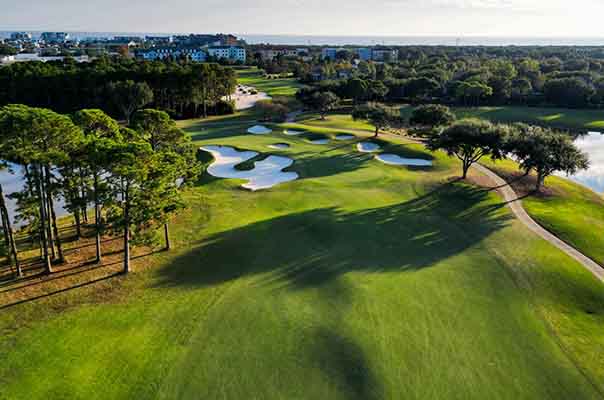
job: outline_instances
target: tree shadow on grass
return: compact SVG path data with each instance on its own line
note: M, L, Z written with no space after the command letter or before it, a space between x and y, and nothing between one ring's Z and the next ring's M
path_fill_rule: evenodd
M458 183L451 183L442 186L433 192L410 201L396 205L353 212L348 212L335 208L326 208L285 215L216 234L202 241L191 251L181 256L161 270L159 286L203 287L218 284L247 276L272 272L258 280L259 284L294 289L323 285L350 271L361 271L377 273L406 270L411 271L432 266L438 262L460 253L508 224L511 216L503 210L504 204L489 199L488 191Z
M344 392L347 399L361 399L366 400L383 398L380 382L371 370L363 350L358 344L327 328L319 328L313 333L317 343L313 350L314 355L322 372L336 384L337 388Z

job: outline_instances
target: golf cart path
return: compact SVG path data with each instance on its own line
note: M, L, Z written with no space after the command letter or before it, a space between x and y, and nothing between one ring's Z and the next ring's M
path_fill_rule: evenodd
M523 207L521 200L511 186L501 177L491 170L479 164L473 164L472 168L491 179L495 185L494 187L503 198L514 215L521 222L530 230L577 261L600 281L604 283L604 268L599 264L545 229L529 216ZM367 135L368 131L357 129L347 129L347 131L363 135ZM388 133L379 132L381 136L402 138L401 136ZM408 137L404 138L412 143L421 144L425 144L424 142ZM293 115L294 119L298 115Z
M491 179L495 185L497 192L501 195L516 218L526 226L530 230L574 259L601 281L604 282L604 267L585 255L544 228L531 218L522 206L522 201L510 185L501 177L491 170L479 164L473 164L472 168ZM406 139L418 144L424 144L423 142L409 138ZM394 137L399 136L386 133L381 135Z
M474 164L473 168L489 178L495 183L495 187L498 192L504 199L514 215L529 229L545 240L564 252L571 257L580 263L596 277L601 281L604 281L604 268L590 258L557 237L545 229L531 218L524 209L521 201L516 193L508 183L498 175L489 169L479 164Z

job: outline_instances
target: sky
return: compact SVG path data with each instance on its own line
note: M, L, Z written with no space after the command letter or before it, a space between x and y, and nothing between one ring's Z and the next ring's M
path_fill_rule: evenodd
M0 30L57 30L99 32L185 32L260 34L340 35L349 36L374 35L395 36L457 36L574 37L602 37L601 19L604 14L604 0L344 0L87 0L0 0Z

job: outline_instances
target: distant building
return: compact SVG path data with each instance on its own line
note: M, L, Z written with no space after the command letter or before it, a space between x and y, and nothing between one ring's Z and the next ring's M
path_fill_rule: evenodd
M169 44L173 43L173 37L171 36L145 36L145 41L156 45L159 44Z
M12 32L10 36L10 40L15 41L31 41L32 37L32 35L30 33L26 32Z
M321 57L324 59L335 60L337 56L337 54L340 49L336 48L323 48L322 50Z
M372 60L376 61L387 62L393 62L398 60L398 50L389 48L373 48L372 53Z
M355 50L355 53L359 60L364 61L368 61L372 60L372 49L370 48L359 48Z
M53 44L63 43L69 40L70 36L68 33L62 32L43 32L40 38L43 42L48 43L55 43Z
M0 63L26 62L37 61L45 62L52 61L62 61L67 57L61 56L41 56L36 53L22 53L14 56L8 56L8 58L0 58ZM90 58L86 55L81 55L83 56L69 57L77 62L89 62Z
M246 60L246 52L245 48L238 46L213 46L208 48L208 56L218 59L225 59L227 60L245 62Z
M296 58L303 54L308 54L308 49L304 48L260 48L255 51L255 54L259 54L263 60L272 60L278 57L283 57Z
M115 43L125 44L132 43L140 43L142 42L142 38L138 36L114 36L113 39L108 42Z
M149 61L153 61L169 59L177 59L185 57L196 62L203 62L207 60L208 54L205 49L197 48L188 48L166 47L160 47L156 48L153 48L141 51L137 53L137 57Z
M189 35L180 35L174 36L173 41L177 46L199 47L206 46L218 46L223 45L223 41L221 38L221 35L201 34L191 34ZM227 42L227 38L223 39Z

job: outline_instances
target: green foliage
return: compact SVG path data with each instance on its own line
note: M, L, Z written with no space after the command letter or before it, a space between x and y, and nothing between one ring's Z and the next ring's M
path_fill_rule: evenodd
M326 92L316 92L311 96L310 103L311 107L316 110L320 113L322 119L324 119L326 114L337 106L340 100L334 93L328 91Z
M99 108L113 117L124 116L123 104L133 104L131 100L115 98L113 91L107 89L108 83L124 85L128 81L147 85L153 92L152 102L148 103L149 107L166 111L178 117L194 117L217 113L216 107L221 98L233 93L236 83L235 72L230 68L211 63L203 63L149 62L122 58L112 59L101 57L89 63L59 62L37 62L15 63L0 69L0 105L16 103L49 108L61 113L72 113L84 108Z
M393 113L393 111L384 105L377 103L369 103L362 106L355 107L352 112L352 116L354 120L368 120L375 128L375 136L379 135L379 130L385 129L399 122L399 117Z
M546 82L544 88L544 92L547 100L552 103L558 106L577 107L585 107L591 98L596 93L592 85L588 84L583 80L579 78L561 78L559 79L553 79Z
M454 122L456 118L455 116L448 107L441 105L423 105L414 109L410 117L409 122L412 125L427 126L431 127L440 126L447 126Z
M122 82L110 82L107 88L110 94L111 99L117 108L120 109L128 124L130 121L131 115L137 110L153 101L153 93L150 87L145 83L137 83L130 80Z
M554 132L548 129L520 124L515 124L514 133L510 136L506 147L519 163L521 168L528 174L533 169L537 174L537 180L536 191L540 190L546 178L557 171L574 174L580 170L587 169L589 165L588 157L576 147L568 135Z
M491 124L490 122L479 120L466 119L458 121L438 135L433 136L428 143L428 148L433 151L440 150L445 151L448 155L457 157L462 163L463 174L462 178L466 179L469 168L483 157L488 156L495 160L503 158L505 151L505 142L507 131L505 127Z
M277 102L273 100L260 100L255 105L255 110L257 110L260 115L262 120L265 121L283 122L286 120L289 109L285 104Z

